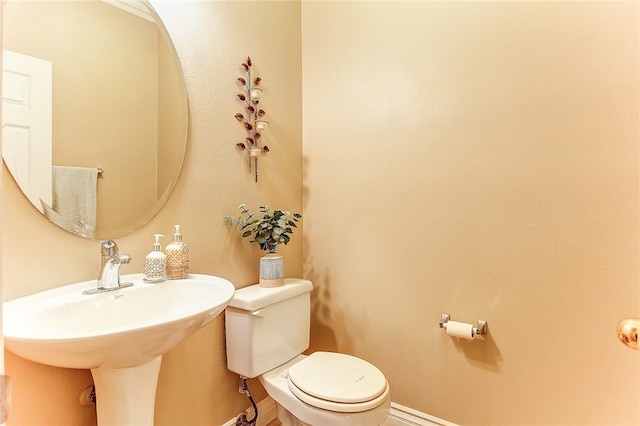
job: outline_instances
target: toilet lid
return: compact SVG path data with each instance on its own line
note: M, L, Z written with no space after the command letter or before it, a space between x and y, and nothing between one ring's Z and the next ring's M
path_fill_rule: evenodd
M388 385L386 379L381 371L373 365L359 358L344 354L328 352L315 352L289 368L288 373L289 387L295 395L305 402L318 407L335 411L351 412L362 411L373 408L381 404L388 394Z

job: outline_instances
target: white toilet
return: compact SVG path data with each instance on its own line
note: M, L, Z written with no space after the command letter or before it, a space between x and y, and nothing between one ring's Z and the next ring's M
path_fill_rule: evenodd
M310 293L313 286L310 281L299 279L286 279L283 287L266 288L255 285L237 290L225 311L226 333L227 367L245 378L258 377L265 389L277 404L279 420L286 426L300 425L319 426L379 426L388 418L390 407L390 393L387 381L382 372L371 364L359 358L344 354L329 352L317 352L307 356L301 354L309 347L310 317Z

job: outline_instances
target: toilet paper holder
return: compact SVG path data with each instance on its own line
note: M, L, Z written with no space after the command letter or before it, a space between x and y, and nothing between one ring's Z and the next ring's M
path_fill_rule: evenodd
M487 321L480 319L476 321L476 324L473 328L475 335L487 335ZM445 324L452 319L451 318L450 314L442 313L440 318L439 325L440 328L446 328Z

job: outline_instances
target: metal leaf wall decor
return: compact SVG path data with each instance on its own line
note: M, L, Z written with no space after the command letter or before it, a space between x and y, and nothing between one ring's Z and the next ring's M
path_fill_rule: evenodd
M240 112L235 115L236 120L242 124L246 131L246 137L244 142L235 144L242 151L246 151L249 173L255 174L255 181L258 182L258 160L263 153L269 152L269 147L266 145L261 145L262 132L266 131L269 124L263 117L267 114L259 106L262 94L262 89L260 88L261 78L252 76L252 62L249 56L247 60L240 65L245 72L245 76L236 79L243 90L237 96L244 108L244 112Z

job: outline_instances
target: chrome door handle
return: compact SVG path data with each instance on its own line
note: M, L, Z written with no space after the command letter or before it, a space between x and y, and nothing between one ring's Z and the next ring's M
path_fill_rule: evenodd
M617 335L621 342L630 348L638 350L640 348L638 344L638 335L640 331L640 319L635 319L629 318L623 320L618 324L617 331Z

